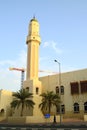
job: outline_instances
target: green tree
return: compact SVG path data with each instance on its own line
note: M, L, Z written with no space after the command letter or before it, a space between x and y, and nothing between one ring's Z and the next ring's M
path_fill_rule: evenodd
M20 116L23 116L23 111L25 106L29 108L31 108L29 107L33 108L35 104L31 99L33 96L33 94L31 93L29 93L29 91L25 89L22 89L17 92L14 92L12 95L14 98L12 102L11 103L11 108L15 108L13 109L17 108L17 110L20 106L21 108L21 112Z
M45 93L43 93L39 96L42 96L42 101L39 105L39 107L44 114L47 113L51 114L51 110L52 106L54 106L58 107L60 103L60 98L58 94L56 94L52 91L48 91Z

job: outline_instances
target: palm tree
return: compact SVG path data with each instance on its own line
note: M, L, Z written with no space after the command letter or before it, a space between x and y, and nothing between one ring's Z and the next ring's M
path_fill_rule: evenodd
M60 98L58 94L56 94L52 91L48 91L45 93L43 93L39 96L42 96L42 101L39 105L39 107L44 114L47 113L51 114L49 113L51 113L51 109L53 105L54 106L58 107L60 102Z
M29 108L32 107L32 109L35 104L30 98L34 97L33 96L33 94L28 92L28 90L24 89L23 89L19 90L19 91L12 94L12 95L14 98L12 102L11 103L11 108L15 108L13 109L18 108L21 106L21 112L20 116L23 116L23 111L25 106Z

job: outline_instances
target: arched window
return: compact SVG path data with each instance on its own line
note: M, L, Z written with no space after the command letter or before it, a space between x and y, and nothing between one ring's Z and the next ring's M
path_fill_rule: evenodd
M84 105L84 112L87 113L87 102L85 102Z
M60 87L56 86L56 94L59 94L59 88Z
M26 87L26 90L29 91L29 87Z
M1 112L2 113L4 113L4 109L2 107Z
M64 86L61 86L61 94L64 94Z
M65 112L65 105L61 105L61 113L64 114Z
M74 103L74 113L78 113L79 111L79 104L78 103Z
M64 114L65 112L65 105L63 105L65 104L61 105L61 113ZM60 112L60 106L58 106L56 110L56 113L59 114Z

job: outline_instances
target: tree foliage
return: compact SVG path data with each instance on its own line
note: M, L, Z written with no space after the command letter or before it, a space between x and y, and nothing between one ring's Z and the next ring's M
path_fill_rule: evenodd
M60 98L58 94L56 94L52 91L48 91L45 93L43 93L39 96L42 96L42 101L39 105L39 107L44 114L47 113L51 114L49 113L51 113L51 109L53 105L54 106L58 107L60 102Z
M22 89L17 92L14 92L12 95L14 98L12 102L11 103L11 108L15 108L13 109L17 108L17 110L20 106L21 108L21 112L20 116L23 116L23 111L25 107L31 108L29 107L33 108L35 104L32 100L31 97L32 99L33 95L32 93L29 93L29 91L25 89Z

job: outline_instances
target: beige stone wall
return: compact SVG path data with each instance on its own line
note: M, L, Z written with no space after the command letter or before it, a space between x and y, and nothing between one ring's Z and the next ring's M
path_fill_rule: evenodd
M71 95L71 91L70 82L78 82L80 87L80 81L82 81L87 80L87 69L82 69L84 70L79 70L75 71L67 72L61 74L61 85L65 86L64 87L64 95L61 95L61 100L63 105L64 103L65 107L65 114L62 115L66 117L73 116L75 116L83 118L83 117L84 111L83 113L84 107L84 102L86 102L87 100L87 93L83 94L79 93L77 96L77 94L73 95ZM40 77L40 81L42 82L42 92L48 91L52 91L56 92L55 91L56 86L59 86L59 76L58 74L56 75L51 75L43 77ZM73 105L75 102L79 103L80 111L80 113L76 114L73 112Z
M11 109L10 104L12 100L12 92L5 90L0 90L0 111L3 109L4 111L3 115L1 112L0 113L1 116L6 116L11 114Z
M87 121L87 115L84 115L84 121Z
M50 116L50 118L45 118L44 116L40 116L36 115L38 116L33 116L19 117L20 116L14 117L8 117L8 123L17 124L24 124L33 123L31 122L36 123L53 123L54 119L54 116ZM60 117L58 116L56 116L56 122L59 122L60 121Z

